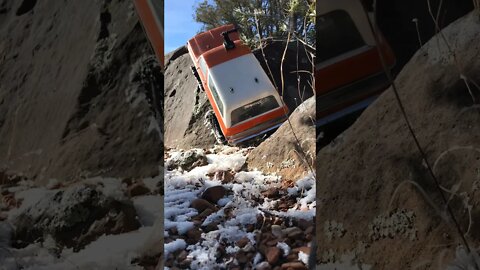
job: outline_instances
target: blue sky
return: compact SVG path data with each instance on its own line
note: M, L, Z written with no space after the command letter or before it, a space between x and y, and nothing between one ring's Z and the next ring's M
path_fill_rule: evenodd
M201 24L196 23L193 16L194 12L194 5L200 2L202 0L165 0L165 53L168 53L183 45L200 30Z

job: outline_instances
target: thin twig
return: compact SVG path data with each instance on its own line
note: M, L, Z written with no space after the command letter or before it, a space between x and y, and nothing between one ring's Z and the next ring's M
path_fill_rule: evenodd
M390 71L386 63L385 57L383 53L380 48L381 43L379 39L377 26L374 25L371 19L368 15L368 11L363 6L369 25L371 31L374 36L377 47L377 51L383 67L385 73L392 87L394 94L396 100L409 132L415 144L417 149L426 165L428 172L434 183L441 197L444 204L445 205L457 231L469 253L471 252L470 246L458 221L453 212L453 210L448 204L447 198L440 187L440 184L436 176L433 171L432 167L429 162L428 158L424 150L419 141L408 116L406 110L400 97L398 89ZM377 9L374 9L375 14Z

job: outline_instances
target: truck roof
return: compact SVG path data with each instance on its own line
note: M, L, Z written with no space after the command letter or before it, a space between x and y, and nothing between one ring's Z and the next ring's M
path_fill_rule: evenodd
M198 61L200 57L203 57L208 68L211 68L222 63L246 54L251 53L251 49L241 42L238 32L233 32L229 34L230 39L234 42L236 48L228 50L223 46L224 39L222 35L223 32L234 29L236 27L232 24L221 26L216 28L199 34L188 41L188 44L191 51L191 55Z
M220 33L236 28L232 23L227 25L221 26L214 29L203 32L195 36L188 41L193 53L194 57L197 59L203 54L215 48L223 45L223 39ZM241 40L240 39L238 32L234 32L229 35L230 39L233 41Z
M235 109L268 96L273 95L280 106L282 104L278 93L256 58L252 53L249 53L218 65L209 70L219 95L224 105L226 115L224 116L227 123L230 123L230 112Z

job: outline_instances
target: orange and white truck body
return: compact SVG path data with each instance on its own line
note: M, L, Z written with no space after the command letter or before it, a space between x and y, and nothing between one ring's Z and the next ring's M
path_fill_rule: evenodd
M242 43L237 32L232 30L235 25L225 25L199 34L188 41L187 48L204 89L212 107L222 133L228 143L233 144L239 143L261 135L280 126L287 118L288 110L274 86L249 47ZM226 46L225 34L233 47Z
M323 0L317 2L317 58L315 72L317 103L317 124L322 125L355 111L364 108L374 100L376 96L388 87L389 83L385 74L384 63L389 70L395 65L395 57L391 48L381 34L376 33L379 41L378 45L370 26L370 22L375 23L375 18L371 12L367 12L361 0ZM379 52L383 55L383 64Z

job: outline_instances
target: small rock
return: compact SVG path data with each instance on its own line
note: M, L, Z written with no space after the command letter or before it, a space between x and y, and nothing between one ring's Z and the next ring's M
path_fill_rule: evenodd
M187 258L184 260L179 262L178 265L179 268L176 269L190 269L191 263L191 259ZM173 268L169 268L172 270L173 270ZM156 269L158 269L157 267Z
M128 197L132 197L141 196L150 193L150 190L142 183L136 183L128 187L127 192Z
M209 209L216 211L216 209L214 205L213 205L208 201L204 199L196 199L191 202L191 207L197 210L199 212L197 213L202 213L204 210Z
M298 253L291 253L287 256L286 260L289 262L298 261Z
M307 234L305 238L309 243L310 240L311 242L314 237L312 234Z
M213 231L218 230L218 224L220 223L216 222L213 222L209 224L202 227L202 230L206 233Z
M251 241L247 238L249 237L244 237L242 238L236 242L236 245L241 248L243 248Z
M258 246L258 250L263 254L267 254L268 248L268 246L264 243L260 243Z
M223 183L230 183L232 182L234 178L234 174L230 171L219 171L214 174L214 177L219 180Z
M183 261L187 258L188 254L189 253L185 250L182 250L178 256L177 259L178 262L182 262Z
M219 199L223 198L226 194L227 191L223 186L219 185L217 186L215 186L207 188L203 193L201 197L201 198L206 200L210 202L215 204L217 203Z
M285 210L289 208L288 204L285 202L280 202L278 205L278 209L283 210Z
M270 240L266 242L267 246L276 246L278 242L279 241L275 239L271 239L273 240Z
M303 263L299 262L290 262L282 264L281 269L284 270L308 270L308 269Z
M244 264L248 262L248 259L244 251L238 251L235 257L236 257L237 261L241 264Z
M310 220L300 219L297 224L298 227L304 231L305 231L311 227L313 228L313 220Z
M278 188L272 187L266 190L267 191L262 192L262 195L268 198L278 198L280 194L279 195L279 191Z
M279 248L275 247L269 247L267 250L266 254L266 258L269 264L274 265L276 264L281 256L281 251Z
M303 232L300 228L296 227L290 227L285 229L284 228L283 233L286 235L290 238L294 238L299 236L303 234Z
M271 267L269 263L265 261L263 262L262 262L256 265L255 269L258 270L271 270Z
M273 235L277 238L279 238L279 239L284 237L284 232L283 234L282 227L278 225L276 225L275 224L271 226L271 230Z
M173 227L168 230L170 236L171 235L178 235L178 231L177 227Z
M200 218L201 219L205 218L214 213L214 210L213 210L209 208L206 209L198 215L194 217L196 218Z
M253 232L255 229L255 225L253 224L248 224L245 226L245 230L248 232Z
M186 239L187 243L192 244L198 243L200 241L202 233L199 228L193 228L188 231L187 232L187 236L188 238Z

